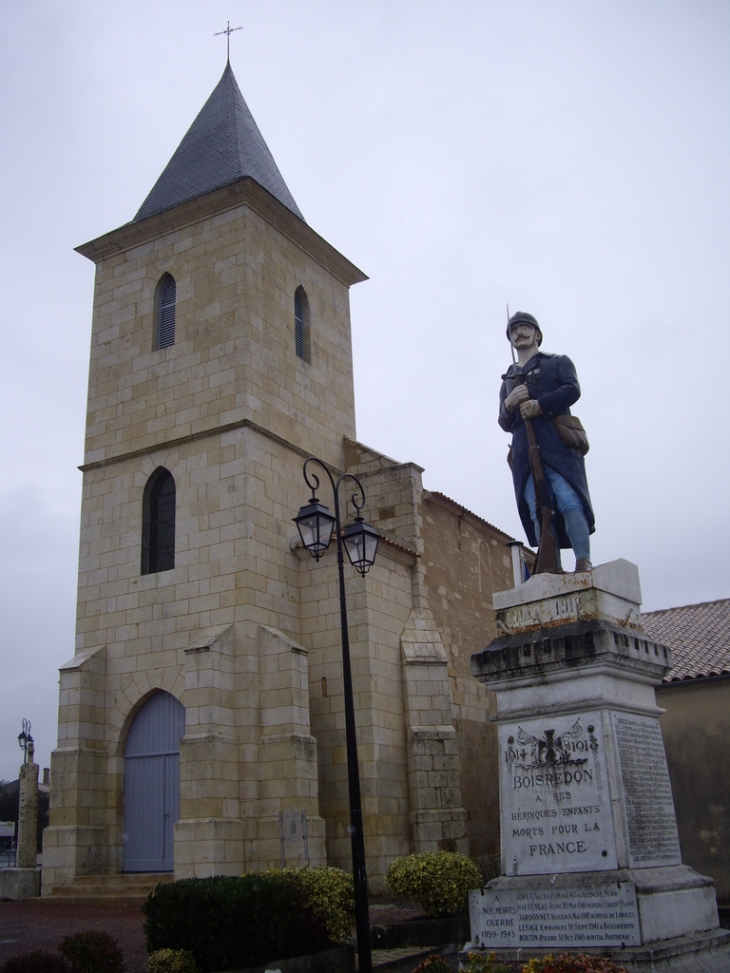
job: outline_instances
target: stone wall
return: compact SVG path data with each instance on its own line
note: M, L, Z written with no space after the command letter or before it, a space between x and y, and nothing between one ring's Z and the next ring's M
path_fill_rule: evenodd
M342 461L342 436L355 434L348 285L365 277L315 233L249 179L173 211L117 230L78 249L97 264L93 323L85 463L89 465L129 451L147 450L245 419L339 466ZM154 296L161 275L171 273L178 284L175 344L155 351ZM311 363L298 358L294 350L294 291L303 285L310 305Z
M430 609L447 655L463 806L466 812L466 833L471 854L476 857L499 855L498 759L496 731L490 721L494 714L494 695L473 678L470 668L470 656L496 637L492 592L511 588L513 584L510 552L506 542L511 538L443 495L426 492L422 504L425 578Z
M730 908L730 759L727 742L730 734L730 677L724 676L716 679L695 679L661 684L656 691L658 704L667 710L660 723L665 746L683 861L702 874L713 878L719 907Z

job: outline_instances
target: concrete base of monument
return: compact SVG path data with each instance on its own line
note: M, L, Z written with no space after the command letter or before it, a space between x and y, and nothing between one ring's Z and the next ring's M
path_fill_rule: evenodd
M570 947L493 949L478 948L467 942L458 956L460 970L467 967L469 954L475 953L487 956L491 954L504 963L511 962L526 963L530 959L565 953L586 953L610 959L632 973L727 973L730 968L730 930L719 929L712 931L676 937L669 940L637 946L606 948L593 947L580 949Z
M640 621L641 590L638 567L624 558L596 566L590 572L534 575L517 587L494 593L493 602L500 631L506 634L533 632L572 622L587 622L601 618L631 629L639 627Z
M720 931L713 882L682 864L675 815L654 689L672 663L670 650L647 637L641 626L639 573L635 565L619 560L576 575L538 575L512 590L493 594L499 637L471 659L473 674L496 694L496 718L500 757L500 809L503 876L471 894L471 943L486 950L574 952L635 951L630 969L730 970L730 934ZM684 966L693 950L717 952L725 965ZM666 966L657 965L657 949L666 954ZM690 949L685 940L701 944Z
M33 868L6 868L0 870L0 900L5 899L19 901L40 896L41 878L41 867Z
M684 936L715 931L719 926L712 880L698 874L687 865L559 874L552 876L503 876L490 882L485 888L470 892L470 927L472 945L482 948L538 948L567 950L639 946Z

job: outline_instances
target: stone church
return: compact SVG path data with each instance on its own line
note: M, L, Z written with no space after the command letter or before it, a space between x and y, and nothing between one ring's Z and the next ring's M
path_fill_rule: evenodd
M356 441L349 289L367 277L305 222L241 94L230 65L132 221L77 249L96 264L85 449L75 657L61 667L58 745L52 756L51 820L44 839L43 895L62 893L124 873L184 877L229 874L303 861L351 867L337 578L334 552L315 562L300 544L292 519L310 495L302 476L303 460L315 454L336 474L349 470L361 479L366 495L364 514L381 535L377 562L364 578L346 565L351 647L368 870L372 890L381 890L389 861L406 853L445 848L482 856L499 852L496 736L490 723L494 697L470 675L469 656L496 636L491 593L513 586L510 537L440 493L424 491L418 465L397 462ZM304 828L307 842L285 840L283 821Z

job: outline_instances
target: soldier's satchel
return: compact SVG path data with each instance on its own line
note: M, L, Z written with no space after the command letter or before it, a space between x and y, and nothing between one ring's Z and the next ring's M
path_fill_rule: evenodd
M557 431L564 444L569 448L577 450L581 455L585 455L589 449L589 444L586 432L579 418L572 415L559 415L553 419Z

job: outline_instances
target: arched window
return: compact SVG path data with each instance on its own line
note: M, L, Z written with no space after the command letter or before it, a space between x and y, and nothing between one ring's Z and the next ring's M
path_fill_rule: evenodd
M309 303L304 289L300 286L296 291L294 297L295 350L298 357L306 361L311 361L310 352Z
M143 517L142 562L141 572L143 575L173 569L175 559L175 514L176 492L174 479L167 469L159 467L152 474L146 484L143 497Z
M156 314L155 349L161 349L175 344L176 290L176 280L167 272L160 280L157 286L156 297Z

